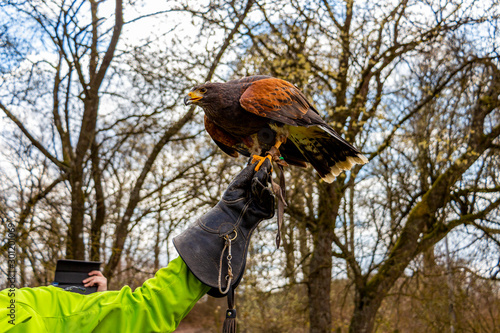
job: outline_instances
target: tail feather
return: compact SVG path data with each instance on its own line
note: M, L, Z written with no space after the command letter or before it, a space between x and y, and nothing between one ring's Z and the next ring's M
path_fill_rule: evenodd
M324 124L319 126L303 127L289 127L290 135L289 137L308 162L314 167L324 181L332 183L339 174L343 171L350 170L354 165L367 163L368 159L364 156L354 147L346 141L332 129Z

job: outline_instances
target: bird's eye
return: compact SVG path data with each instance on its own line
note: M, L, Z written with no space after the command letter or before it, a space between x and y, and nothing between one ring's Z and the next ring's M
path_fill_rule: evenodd
M199 91L204 94L205 93L207 92L207 89L205 88L200 88Z

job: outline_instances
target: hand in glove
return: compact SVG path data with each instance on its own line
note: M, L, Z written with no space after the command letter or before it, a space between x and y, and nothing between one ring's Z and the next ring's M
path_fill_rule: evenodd
M212 288L209 294L216 297L222 297L228 292L230 285L234 289L239 283L244 271L249 243L251 235L254 230L262 220L272 218L274 214L274 197L271 190L267 185L270 180L271 164L267 159L258 172L254 171L255 164L249 165L238 174L225 191L220 202L181 234L174 238L174 244L180 255L194 275L201 281Z

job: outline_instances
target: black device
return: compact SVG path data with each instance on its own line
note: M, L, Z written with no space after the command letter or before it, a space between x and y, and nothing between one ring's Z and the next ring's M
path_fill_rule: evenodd
M54 281L52 285L66 290L82 294L90 294L97 291L97 286L89 287L84 287L83 280L89 277L88 273L94 270L100 270L101 262L96 262L76 260L70 260L64 259L62 260L58 260L57 263Z

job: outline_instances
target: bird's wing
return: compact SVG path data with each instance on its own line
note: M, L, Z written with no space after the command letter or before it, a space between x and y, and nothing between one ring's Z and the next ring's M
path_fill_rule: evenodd
M220 149L230 156L234 157L238 157L238 152L233 148L238 142L236 138L235 138L224 130L208 119L205 114L204 121L205 129Z
M252 82L244 92L240 98L240 105L246 110L259 116L267 118L289 125L297 126L323 123L316 110L310 104L300 90L290 83L281 79L271 78L267 78Z

